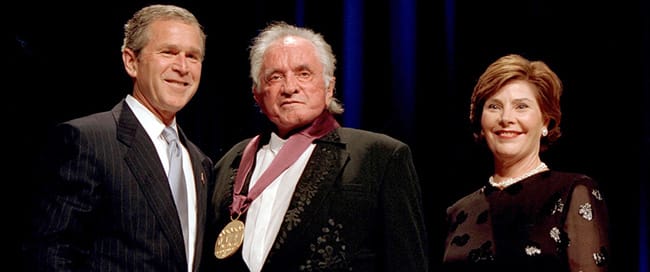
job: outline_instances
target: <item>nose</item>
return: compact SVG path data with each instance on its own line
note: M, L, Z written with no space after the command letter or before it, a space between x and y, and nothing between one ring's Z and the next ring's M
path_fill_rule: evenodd
M179 72L179 73L184 74L188 72L188 57L183 54L177 54L172 65L172 69Z
M283 94L285 94L289 95L297 92L299 88L299 86L297 78L295 75L288 75L285 77L285 81L281 90Z
M513 110L507 107L503 109L501 113L499 123L504 124L510 123L513 122L514 117L513 116Z

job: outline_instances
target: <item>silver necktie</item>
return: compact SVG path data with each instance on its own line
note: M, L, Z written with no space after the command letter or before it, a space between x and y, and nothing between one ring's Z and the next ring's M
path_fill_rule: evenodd
M188 216L187 191L182 166L182 155L181 145L178 139L176 131L170 127L166 127L163 131L163 136L168 144L169 168L168 178L180 220L182 228L186 251L186 255L188 251Z

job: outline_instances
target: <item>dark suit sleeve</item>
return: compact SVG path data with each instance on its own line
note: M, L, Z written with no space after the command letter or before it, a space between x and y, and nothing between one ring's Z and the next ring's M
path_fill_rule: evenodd
M84 265L83 260L88 251L87 241L93 240L87 235L92 235L92 219L88 215L92 210L98 183L95 173L97 173L96 164L89 154L93 152L90 143L81 138L78 130L68 125L58 126L48 145L43 157L43 172L39 174L35 184L37 185L35 199L36 203L31 218L32 222L30 234L25 249L25 262L28 270L47 269L53 271L69 271L79 269Z
M382 200L383 217L385 242L384 249L384 271L428 271L428 247L422 203L421 189L410 149L407 145L401 144L394 149L384 173L384 181L380 192Z

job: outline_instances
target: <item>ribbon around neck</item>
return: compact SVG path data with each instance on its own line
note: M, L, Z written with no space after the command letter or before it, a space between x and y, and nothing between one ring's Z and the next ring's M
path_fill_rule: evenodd
M242 195L241 192L244 186L244 181L250 172L256 156L255 156L260 139L260 135L255 136L247 145L244 150L242 158L235 180L233 196L233 201L230 207L231 216L237 217L246 212L252 201L261 194L266 187L279 175L297 160L297 159L312 142L315 139L322 137L334 129L340 126L330 112L324 111L321 115L314 120L310 126L297 133L291 135L287 141L280 150L277 155L252 188L250 188L248 195Z

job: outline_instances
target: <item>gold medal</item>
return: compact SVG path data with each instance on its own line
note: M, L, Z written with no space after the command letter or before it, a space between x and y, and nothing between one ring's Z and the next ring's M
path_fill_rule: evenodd
M215 256L219 259L223 259L228 257L235 253L239 248L243 241L244 231L245 227L243 222L237 219L233 219L232 221L225 226L218 236L215 246L214 252Z

